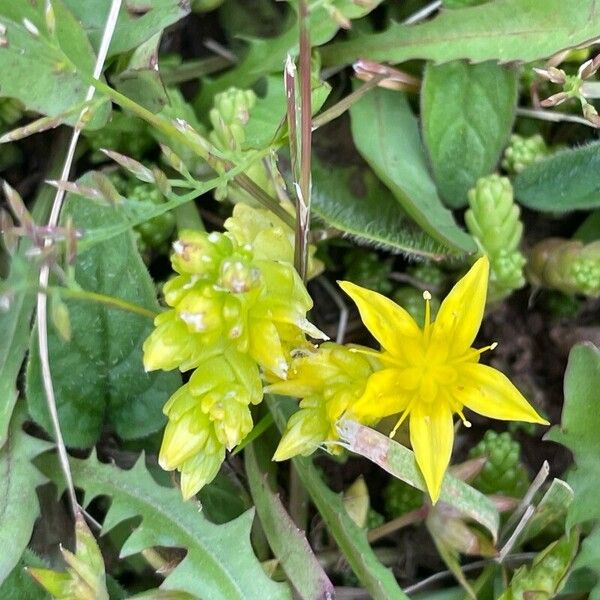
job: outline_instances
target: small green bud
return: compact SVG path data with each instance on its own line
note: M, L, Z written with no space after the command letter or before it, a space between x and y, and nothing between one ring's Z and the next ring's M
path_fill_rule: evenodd
M514 202L512 187L508 179L494 175L478 179L476 186L468 192L469 208L465 214L465 222L469 231L473 235L481 253L487 255L490 261L490 274L488 294L488 300L492 302L500 300L525 284L523 273L525 259L519 249L523 231L523 225L520 219L520 209Z
M591 297L596 297L600 295L600 241L585 244L578 240L567 240L559 238L548 238L535 245L530 251L527 269L527 276L530 282L536 285L558 290L566 294L581 294Z
M492 430L488 430L481 441L469 451L469 458L487 457L487 461L480 472L473 481L472 485L484 494L499 494L514 497L522 497L529 485L529 479L526 471L520 461L520 446L507 431L499 434Z
M385 487L383 492L385 511L388 517L392 519L399 517L406 513L410 512L417 509L423 505L424 501L424 497L423 492L396 478L392 478Z
M537 134L530 137L524 137L517 134L511 135L509 146L505 149L502 167L511 175L518 174L530 165L548 156L550 151L541 135Z

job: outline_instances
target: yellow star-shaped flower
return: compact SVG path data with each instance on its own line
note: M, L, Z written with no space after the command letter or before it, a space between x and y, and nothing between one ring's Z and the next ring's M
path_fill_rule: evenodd
M458 413L466 426L470 425L463 415L464 407L491 418L549 424L532 407L505 375L491 367L478 363L481 352L494 348L495 344L478 350L471 347L482 322L485 305L489 272L489 260L482 256L454 287L443 302L433 323L430 317L430 295L425 291L426 313L424 328L420 328L408 312L384 296L349 282L340 282L340 286L356 303L364 323L381 345L382 350L379 358L384 367L370 376L364 393L351 408L353 416L364 421L401 413L391 437L407 416L410 420L410 441L433 503L439 498L443 478L450 461L454 435L453 413Z

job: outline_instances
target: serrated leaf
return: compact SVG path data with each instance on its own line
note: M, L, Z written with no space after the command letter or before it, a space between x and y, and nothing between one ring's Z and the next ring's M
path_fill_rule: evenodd
M179 374L159 372L147 373L143 369L141 344L153 328L150 318L91 301L64 299L69 311L73 337L69 343L64 343L50 327L48 333L51 371L63 433L67 445L86 447L95 444L106 422L124 439L140 438L159 429L163 424L162 406L180 384ZM152 281L137 251L132 234L128 231L81 252L77 258L75 273L76 280L83 290L111 296L142 307L151 314L159 310ZM69 195L62 217L63 223L71 217L76 228L85 230L100 226L120 226L126 221L120 206L99 205L75 195ZM28 366L26 387L30 413L46 430L51 431L39 365L39 352L34 333ZM85 185L91 180L84 178L80 182Z
M303 532L299 530L285 509L279 497L271 488L266 473L271 456L266 456L264 449L257 448L251 443L245 450L245 465L250 489L260 521L270 546L293 586L303 600L323 600L334 597L334 587L318 562Z
M517 97L517 73L493 63L470 65L460 60L438 66L428 64L425 70L421 95L423 135L431 162L434 177L439 191L447 206L454 208L461 208L467 205L467 193L479 178L492 172L510 133L515 114Z
M26 569L30 567L44 568L48 566L30 550L26 549L17 564L11 572L0 585L0 597L4 600L46 600L50 598L49 594L40 586L36 583Z
M437 259L443 257L446 253L444 246L426 234L418 230L406 217L389 190L367 169L353 168L335 168L325 165L313 156L312 163L312 212L323 222L362 242L397 253L403 253Z
M349 450L367 458L396 477L423 491L427 490L423 477L418 467L412 451L387 436L353 421L343 420L338 424L341 439ZM499 513L491 500L464 482L447 473L444 478L440 496L440 500L452 506L487 529L496 541L499 525Z
M378 88L372 91L350 108L353 138L359 152L383 182L391 191L401 207L425 232L455 253L475 252L476 248L474 240L456 224L450 211L443 206L437 194L435 185L428 172L427 161L418 130L417 122L403 93Z
M579 148L564 150L531 165L522 171L516 178L514 184L515 195L521 204L535 210L553 212L561 212L600 208L600 142L594 142Z
M568 448L574 455L576 468L570 471L567 481L576 493L568 514L567 525L568 529L577 524L588 520L600 518L600 505L597 501L597 491L600 484L600 463L598 459L598 447L600 447L600 413L597 409L598 389L600 389L600 350L590 343L575 345L570 353L564 381L564 389L565 397L560 428L555 427L545 436L549 440L560 443Z
M492 60L500 62L520 61L526 63L549 57L564 49L581 45L600 36L597 0L494 0L480 5L454 10L441 11L436 18L418 25L392 24L386 31L376 34L368 33L358 34L350 41L333 44L321 50L323 62L327 66L351 63L359 58L398 63L413 59L425 59L440 63L461 59L479 62Z
M87 37L80 24L60 0L52 0L57 26L52 33L48 31L45 15L45 2L29 3L16 3L12 0L0 0L0 22L5 30L1 36L7 41L0 46L0 87L3 96L19 99L28 109L51 116L58 116L84 101L88 86L80 72L91 74L95 63L94 53ZM93 123L96 127L105 122L111 109L107 102L95 111ZM73 124L78 118L78 113L68 121Z
M178 490L159 486L148 472L142 455L131 470L125 471L112 464L100 464L94 452L87 460L71 459L71 468L75 485L85 491L85 505L100 496L108 496L112 502L103 524L103 534L124 521L136 517L143 518L124 545L119 556L126 557L155 546L186 548L187 555L166 578L160 587L165 590L178 590L211 600L290 600L288 587L274 582L267 577L252 550L249 537L253 516L251 509L233 521L222 525L211 524L203 515L197 504L183 501ZM60 482L60 475L56 461L52 456L39 466L55 481Z
M560 428L554 427L544 438L565 445L574 454L575 468L569 471L567 481L572 487L575 495L567 515L567 530L579 523L600 519L600 505L598 501L598 489L600 485L600 463L598 459L598 449L600 445L600 411L598 411L598 391L600 384L600 350L590 343L584 343L574 346L570 353L564 381L564 389L565 397ZM584 542L582 553L577 559L575 567L590 567L599 576L599 581L590 597L596 600L600 597L600 531L597 526L595 530Z
M303 484L348 563L364 587L374 600L408 600L408 596L402 591L390 570L381 564L367 540L365 530L354 523L344 508L342 496L329 489L312 463L311 458L295 457L293 463ZM267 396L266 401L280 431L284 430L287 420L292 413L296 404L291 399Z
M0 584L6 578L17 564L30 539L34 524L40 513L40 509L35 489L47 480L30 461L49 448L50 444L26 434L21 428L25 419L25 410L16 410L11 421L7 442L0 451L0 543L5 550L0 556Z
M297 18L293 18L289 28L279 36L268 39L251 39L244 57L236 66L215 79L204 81L201 92L194 104L201 115L209 109L216 94L232 86L243 89L250 87L263 76L282 72L287 54L297 55L299 42ZM322 45L332 39L340 28L340 24L334 20L321 0L308 0L309 17L308 30L310 31L311 43L313 47ZM383 0L371 0L367 3L360 3L349 0L331 0L328 4L350 20L359 18L367 14ZM297 12L297 0L292 6Z

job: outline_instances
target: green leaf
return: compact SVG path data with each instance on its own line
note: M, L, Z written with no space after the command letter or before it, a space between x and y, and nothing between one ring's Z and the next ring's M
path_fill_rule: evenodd
M423 133L438 190L448 206L452 208L461 208L467 205L467 193L479 178L492 172L511 131L516 109L517 93L517 72L492 63L470 65L460 60L440 66L428 64L425 70L421 96Z
M69 311L72 330L72 339L65 343L50 326L48 331L49 341L50 365L62 429L67 445L88 447L96 442L106 422L124 439L140 438L159 429L164 424L161 407L181 383L178 373L145 373L142 362L142 343L152 329L152 321L147 317L88 300L64 299ZM131 232L127 232L80 252L76 259L75 280L84 290L117 298L137 305L149 311L159 311L153 283L137 251ZM100 205L78 196L70 195L62 215L63 224L71 216L77 229L84 231L102 225L121 225L124 221L121 207ZM34 333L27 373L27 395L31 414L48 432L52 430L45 399L39 363L39 353ZM80 182L85 185L88 180L84 177Z
M370 170L350 167L346 168L332 167L321 162L313 156L312 163L312 213L323 222L364 243L384 248L392 252L438 259L447 254L444 246L421 231L407 218L391 193L374 175Z
M287 130L287 125L285 120L287 112L287 106L286 93L284 87L283 77L279 75L266 77L266 92L264 96L258 98L250 113L250 118L244 126L245 140L242 149L261 149L279 141L284 143L285 139L277 140L277 134ZM311 108L314 115L323 105L331 90L331 85L313 76L311 80Z
M322 49L321 54L324 64L328 66L351 63L359 58L398 63L413 59L427 59L439 63L460 59L468 59L473 62L494 61L503 62L518 61L526 63L549 57L562 50L583 44L600 36L600 25L597 15L597 0L495 0L481 5L454 10L441 11L436 18L418 25L392 24L386 31L377 34L365 33L356 35L351 41L337 43Z
M344 419L338 425L341 439L349 450L367 458L396 477L421 490L426 491L426 485L417 464L412 451L379 432L355 422ZM447 473L444 478L440 496L440 500L458 509L462 514L471 518L487 529L496 541L499 525L499 513L493 503L485 496L464 482Z
M137 48L144 42L186 16L190 13L189 2L180 0L126 0L121 7L117 24L109 50L109 57ZM72 12L83 25L94 47L98 49L106 20L110 7L110 2L99 2L95 0L64 0Z
M565 212L575 210L600 208L600 142L594 142L580 148L564 150L531 165L522 171L516 178L514 184L515 195L521 204L535 210L554 212Z
M600 445L600 411L598 411L598 391L600 384L600 350L590 343L584 343L574 346L570 353L564 381L564 391L565 397L560 428L554 427L544 438L565 445L574 455L575 468L569 471L567 481L572 487L575 495L567 516L567 530L577 524L600 519L600 505L598 501L598 489L600 485L600 463L598 459L598 449ZM595 530L584 542L582 552L575 562L575 567L589 567L598 575L599 581L590 597L594 600L600 599L600 529L597 525Z
M6 30L3 36L7 42L0 47L0 89L3 96L19 99L28 109L51 116L61 115L84 101L88 86L81 72L91 75L95 61L95 56L88 39L80 24L60 0L53 0L52 4L56 26L53 32L49 32L45 17L45 2L29 3L15 2L11 0L0 0L0 21ZM94 121L96 125L107 120L110 109L109 103L103 103L101 108L96 110ZM72 122L77 120L80 111L67 121ZM28 30L26 22L31 29L36 28L37 32ZM65 62L65 54L71 63Z
M408 600L408 596L399 587L391 571L382 565L368 543L365 530L354 523L345 510L342 496L331 491L323 481L309 458L298 457L293 459L293 463L303 484L348 563L364 587L374 600ZM283 431L296 403L292 400L286 398L266 396L266 401L279 429Z
M564 380L564 403L560 427L553 427L544 438L565 445L574 455L576 468L570 471L567 481L573 488L575 497L568 514L568 528L588 520L600 518L600 505L597 501L597 490L600 483L600 463L597 459L600 445L600 411L598 411L598 390L600 386L600 350L590 343L585 343L574 346L570 353Z
M298 54L299 37L297 17L291 20L291 26L279 36L267 39L250 39L248 48L242 60L233 68L213 80L203 81L202 90L195 103L198 114L204 114L212 105L213 99L216 94L232 86L243 89L250 87L263 76L282 72L287 54L294 56ZM321 45L332 39L341 26L332 18L322 0L309 0L309 28L312 47ZM328 4L349 19L357 19L367 14L383 0L371 0L368 4L362 5L351 0L331 0ZM297 12L297 0L293 4L293 9Z
M152 37L137 48L129 58L124 68L116 75L112 77L111 81L117 90L142 106L155 113L159 112L168 102L167 93L157 68L159 47L161 39L160 33Z
M48 566L30 550L26 549L16 565L0 586L0 597L4 600L45 600L51 597L40 585L39 586L25 569L29 567L35 567L44 568Z
M5 550L0 555L0 583L4 581L18 563L21 556L28 544L32 533L34 524L40 513L40 509L35 489L47 480L30 461L50 447L49 443L27 435L21 428L25 419L24 410L16 410L12 418L7 442L0 451L0 543Z
M187 550L186 556L166 578L160 587L165 590L177 590L190 593L202 598L213 600L289 600L291 596L286 586L272 581L267 577L252 550L249 537L254 511L248 511L235 520L223 525L215 525L207 520L194 502L184 502L176 489L163 487L157 484L147 470L142 455L131 470L125 471L112 464L100 464L94 452L87 460L71 459L71 467L75 486L85 491L85 504L102 495L111 498L110 508L105 518L102 530L105 534L124 521L140 516L142 520L124 544L119 556L127 557L154 546L175 547ZM50 455L39 467L59 485L61 477L56 458Z
M476 252L475 242L469 235L457 226L450 211L443 206L437 194L436 187L427 170L427 161L420 137L417 122L404 95L398 92L376 88L350 108L353 136L357 149L382 181L392 192L398 202L406 212L425 232L455 253Z
M3 342L0 346L0 449L4 445L13 410L18 396L16 382L29 345L31 319L36 299L35 289L38 284L38 265L26 256L31 245L27 238L20 241L18 249L11 258L9 276L1 282L0 295L6 292L9 303L8 310L0 310L0 338ZM44 184L36 197L31 213L35 223L45 222L51 205L55 190ZM61 169L63 144L59 144L56 148L55 157L46 175L50 178L57 177Z
M251 443L244 452L246 472L250 489L260 521L270 546L292 584L303 600L320 600L334 597L334 587L318 562L303 532L299 530L285 509L278 495L274 493L267 478L266 473L270 459L263 448L257 448Z

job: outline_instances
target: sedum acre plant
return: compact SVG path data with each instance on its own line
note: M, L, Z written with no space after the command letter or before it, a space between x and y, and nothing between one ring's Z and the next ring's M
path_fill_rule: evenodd
M381 345L381 352L375 354L383 367L369 377L364 394L351 408L352 414L360 420L371 421L391 415L400 414L391 436L395 433L405 418L410 417L410 438L417 462L425 480L432 501L436 502L439 496L443 477L450 461L454 436L453 414L457 413L466 426L470 425L463 413L464 407L491 418L548 424L529 404L513 384L500 372L478 362L481 353L494 348L496 344L477 349L471 348L483 318L488 282L489 260L482 256L454 287L442 303L434 322L430 321L430 294L425 291L426 313L424 328L420 328L404 309L381 295L348 282L340 282L341 287L357 305L364 323Z

